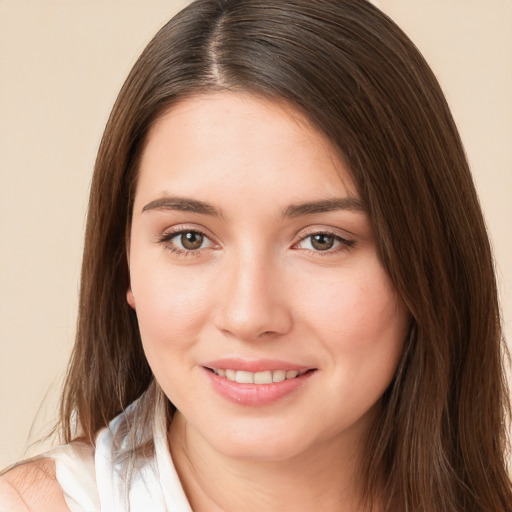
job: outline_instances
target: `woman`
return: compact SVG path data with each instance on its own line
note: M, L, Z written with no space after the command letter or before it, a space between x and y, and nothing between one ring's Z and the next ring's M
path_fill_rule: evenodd
M14 510L37 509L68 510L244 510L511 511L512 493L505 466L505 415L508 405L502 367L502 340L490 246L461 143L442 93L429 68L407 37L372 5L360 0L236 0L199 0L182 11L159 32L140 57L122 89L108 123L98 155L91 193L85 243L77 339L63 395L60 425L67 444L3 476L3 495Z

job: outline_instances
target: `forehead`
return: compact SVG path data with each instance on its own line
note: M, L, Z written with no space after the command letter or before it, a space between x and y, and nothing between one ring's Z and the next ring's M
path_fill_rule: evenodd
M286 103L251 95L228 92L218 92L189 97L170 108L150 129L141 162L137 194L163 195L170 193L208 193L231 192L243 194L250 190L255 197L266 191L278 189L291 200L312 199L321 199L325 196L342 195L358 196L348 169L333 144L299 112Z

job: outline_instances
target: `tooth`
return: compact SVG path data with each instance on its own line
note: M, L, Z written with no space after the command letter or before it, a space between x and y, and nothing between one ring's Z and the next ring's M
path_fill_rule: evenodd
M307 372L307 370L298 371L294 370L285 371L287 370L262 371L253 373L247 371L228 369L213 369L214 373L231 381L239 383L269 384L273 382L281 382L287 379L292 379L298 376L300 376Z
M253 382L253 372L241 371L240 370L236 372L236 382L239 383L245 383L252 384Z
M285 380L286 376L286 372L283 370L275 370L273 373L273 382L280 382Z
M272 372L270 371L260 371L262 372L258 372L254 373L254 383L257 384L267 384L272 383Z

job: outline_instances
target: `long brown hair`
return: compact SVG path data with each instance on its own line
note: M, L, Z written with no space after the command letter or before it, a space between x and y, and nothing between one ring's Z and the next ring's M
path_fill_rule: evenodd
M150 125L182 98L201 92L221 90L246 91L289 102L330 138L344 156L369 212L381 260L412 315L411 331L395 378L381 400L381 412L367 441L362 468L369 503L379 489L383 510L390 512L512 511L512 491L505 464L506 436L505 418L509 405L502 364L504 353L492 256L484 222L460 138L437 80L414 45L392 21L365 0L198 0L183 10L158 32L136 63L122 89L108 121L95 166L87 222L76 342L62 399L61 425L67 442L79 432L92 443L99 429L147 390L153 379L142 349L136 316L126 303L129 276L126 254L127 235L139 160Z

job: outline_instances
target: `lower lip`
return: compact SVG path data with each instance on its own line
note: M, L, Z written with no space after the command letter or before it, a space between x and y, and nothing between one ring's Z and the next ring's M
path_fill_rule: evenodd
M295 392L307 382L316 371L310 371L298 377L274 383L266 384L243 384L231 381L214 373L208 369L203 368L214 390L223 397L231 401L240 405L255 406L263 406L271 404Z

